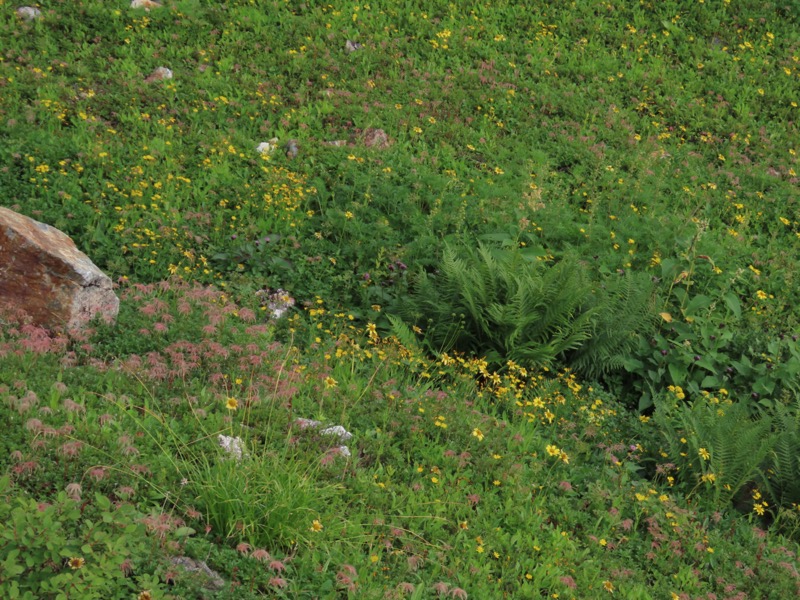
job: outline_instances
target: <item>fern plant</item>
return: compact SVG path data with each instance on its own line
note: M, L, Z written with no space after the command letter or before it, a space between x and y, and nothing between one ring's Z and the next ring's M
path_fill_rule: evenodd
M795 395L794 402L776 403L772 413L776 439L770 455L770 467L763 478L762 483L774 506L778 507L795 505L800 504L800 395Z
M424 343L430 352L446 352L454 349L483 356L496 367L512 360L520 364L541 367L572 358L577 369L593 376L621 365L621 356L633 341L633 332L647 321L650 288L633 279L605 287L593 284L585 267L572 256L550 266L515 249L480 245L476 248L445 246L440 269L434 274L423 272L419 274L409 294L395 303L394 311L403 321L424 330Z
M753 416L748 406L744 403L711 404L703 398L697 400L692 404L678 403L674 398L670 401L664 400L657 401L653 421L665 440L669 457L678 467L678 472L694 490L704 490L716 509L726 508L739 493L762 478L777 439L772 430L772 419L766 415Z
M624 368L625 358L631 355L637 347L640 335L645 335L655 326L654 317L653 286L648 274L635 274L628 272L623 275L605 281L602 293L594 293L593 298L597 307L593 321L591 336L575 351L569 355L568 360L571 367L589 379L598 379L610 373Z

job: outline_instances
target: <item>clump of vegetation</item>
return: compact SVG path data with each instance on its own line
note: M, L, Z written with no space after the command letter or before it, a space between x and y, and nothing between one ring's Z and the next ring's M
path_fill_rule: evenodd
M585 266L573 257L568 257L551 266L517 248L496 248L480 245L477 251L445 246L439 271L432 275L422 271L414 283L412 292L400 299L396 310L417 329L423 331L426 345L436 352L460 351L483 356L497 369L510 360L531 367L551 367L559 360L572 365L590 377L622 367L624 358L629 356L635 344L635 334L647 334L651 312L650 282L634 281L632 277L592 281Z

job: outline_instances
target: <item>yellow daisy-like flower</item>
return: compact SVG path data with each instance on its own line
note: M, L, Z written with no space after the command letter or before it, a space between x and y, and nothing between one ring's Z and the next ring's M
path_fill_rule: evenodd
M561 453L561 450L556 446L551 444L546 447L546 452L551 456L556 457L560 457Z
M320 521L316 519L314 520L313 520L312 524L309 529L313 532L318 532L323 531L324 527Z
M230 411L234 411L238 408L238 404L239 404L237 399L232 397L228 397L226 401L226 408Z
M82 568L85 564L85 560L81 557L73 557L69 559L68 564L71 569L76 570Z
M485 437L481 430L478 428L474 428L472 432L472 436L477 438L479 441L483 441L484 437Z
M709 460L710 458L710 453L704 448L700 448L698 451L699 456L704 460Z
M338 385L338 381L336 380L332 377L328 376L324 380L325 387L329 389L334 388Z
M614 592L614 587L612 582L606 580L602 583L603 587L607 592L612 593Z

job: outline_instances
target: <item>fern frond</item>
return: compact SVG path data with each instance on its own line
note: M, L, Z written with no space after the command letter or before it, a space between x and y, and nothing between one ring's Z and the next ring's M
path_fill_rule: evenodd
M772 432L772 420L766 415L752 417L748 405L740 403L721 406L708 404L705 400L697 400L693 405L681 404L666 405L658 401L654 419L670 450L671 457L683 465L681 471L685 473L694 473L698 478L700 474L713 473L715 479L707 491L718 508L724 508L747 486L763 478L765 471L765 460L773 450L777 438ZM701 448L710 454L708 460L701 456Z
M403 347L413 353L421 353L421 348L416 335L408 325L400 318L395 315L387 314L386 316L391 325L391 333L400 343Z
M794 402L778 403L773 410L773 418L776 440L770 455L770 468L761 483L775 506L789 506L793 504L800 504L800 395L795 395Z
M628 273L624 277L609 281L604 292L595 292L597 308L592 336L578 351L570 355L569 360L574 369L588 378L592 379L622 368L625 360L635 348L638 335L651 329L654 325L654 317L653 284L645 274L637 276Z

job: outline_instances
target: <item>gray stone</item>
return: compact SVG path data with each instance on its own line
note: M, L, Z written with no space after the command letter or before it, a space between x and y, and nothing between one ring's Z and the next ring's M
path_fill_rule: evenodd
M35 20L41 18L42 14L40 10L34 7L27 6L23 6L16 9L17 16L25 20L30 21Z
M362 132L361 137L364 145L369 148L375 148L383 150L388 148L392 145L392 141L383 129L371 128L367 128Z
M348 40L347 40L345 45L345 49L348 53L352 53L361 49L362 49L362 44L359 43L354 41Z
M203 586L211 590L220 590L225 586L225 582L220 575L209 567L204 561L200 561L192 558L183 556L184 557L175 557L171 560L173 564L182 568L188 573L195 575L199 574L202 579L204 579Z
M163 5L153 0L132 0L130 5L132 9L140 9L142 8L148 11L151 9L159 8Z
M286 156L290 159L297 157L299 150L299 146L297 140L291 139L286 144L284 147L286 154Z
M157 81L168 80L173 78L173 72L169 68L163 67L157 67L145 80L146 83L151 83Z

